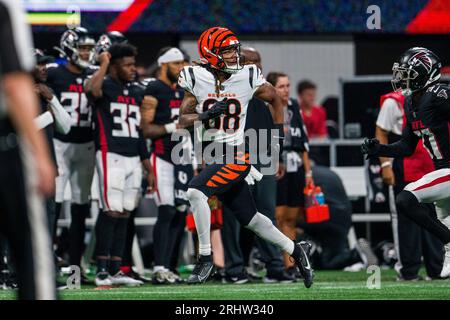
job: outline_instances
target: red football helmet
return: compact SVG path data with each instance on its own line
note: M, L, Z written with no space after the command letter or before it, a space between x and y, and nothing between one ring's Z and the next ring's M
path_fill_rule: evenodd
M198 41L198 49L202 61L209 64L215 68L228 73L235 73L243 68L240 63L240 43L239 41L233 32L226 28L220 27L213 27L204 31L201 35ZM226 63L222 57L222 53L229 50L236 50L237 58L236 64L231 65Z

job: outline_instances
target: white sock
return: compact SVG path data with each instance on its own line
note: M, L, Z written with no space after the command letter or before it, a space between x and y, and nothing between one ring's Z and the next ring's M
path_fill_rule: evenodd
M154 273L158 272L162 272L165 271L165 267L163 266L154 266L153 271Z
M278 229L275 226L269 218L258 212L257 212L250 222L246 227L256 233L260 237L270 242L286 252L292 256L294 249L294 242L287 237Z
M444 219L443 217L438 215L438 219L449 229L450 229L450 215L447 215ZM446 255L450 255L450 243L446 243L444 247L446 252Z
M199 242L199 255L210 255L211 253L210 228L211 220L211 214L207 196L199 190L190 187L187 191L187 196L192 208L195 223Z

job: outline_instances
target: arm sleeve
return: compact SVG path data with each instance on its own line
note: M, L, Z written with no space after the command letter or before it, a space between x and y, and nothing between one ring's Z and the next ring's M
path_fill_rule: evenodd
M37 128L40 130L46 127L52 123L53 123L53 119L54 121L52 114L48 111L46 111L34 119L34 122Z
M385 157L400 157L409 156L413 154L416 148L417 144L419 140L419 137L415 135L411 128L409 124L406 124L403 130L402 134L402 138L398 141L392 144L386 145L380 145L380 149L377 155Z
M387 98L383 103L380 110L376 121L376 125L380 128L386 131L390 132L394 131L398 117L402 117L401 112L395 100L391 98Z
M70 115L67 112L62 106L56 96L53 96L53 98L49 103L51 109L55 118L55 126L57 131L64 134L68 134L71 128L71 124L72 120Z
M0 76L11 72L22 71L28 72L32 70L34 66L34 56L30 53L33 47L31 31L29 26L25 21L24 13L21 8L20 1L0 0L0 43L2 44L0 47Z
M139 137L138 146L139 150L138 150L141 161L143 161L150 158L150 155L147 146L146 140L144 137L141 129L138 129Z

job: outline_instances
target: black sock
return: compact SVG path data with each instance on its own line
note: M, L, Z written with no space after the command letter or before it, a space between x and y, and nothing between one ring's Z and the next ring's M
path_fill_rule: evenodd
M167 246L169 242L170 234L170 225L172 220L176 213L176 209L172 206L165 205L158 207L158 214L157 221L154 227L153 232L154 256L155 257L154 262L156 266L163 266L168 267L170 255L168 255Z
M85 221L89 214L89 210L90 208L89 204L85 204L81 205L77 204L71 204L71 222L69 230L69 263L72 265L81 265L81 259L84 249L84 242L85 232L86 228Z
M8 248L8 242L6 238L3 234L0 234L0 271L5 270L9 270L8 265L8 259L9 261L8 255L9 257Z
M107 268L102 260L107 260L107 258L98 258L101 257L109 257L113 241L113 237L115 225L117 219L113 218L109 216L104 212L100 211L97 220L95 228L96 236L96 248L97 262L99 270L103 268Z
M396 205L398 210L398 214L402 214L406 216L419 225L427 230L441 240L445 244L450 243L450 230L441 222L436 218L430 215L430 211L426 207L420 203L414 195L410 191L402 190L398 195L396 199Z
M123 254L122 262L122 266L131 266L132 264L132 249L134 237L136 233L135 226L135 220L134 220L137 212L137 208L130 213L130 217L128 218L126 235L125 246Z
M173 271L177 271L176 270L178 263L180 248L183 241L184 233L186 222L186 212L177 211L171 223L170 228L169 234L171 235L168 250L170 256L169 263L169 269Z
M295 240L294 242L294 250L291 256L297 261L300 259L301 255L301 251L300 247L295 244Z
M204 262L213 262L213 253L212 251L210 255L199 255L199 261Z
M55 218L54 222L52 238L55 239L56 239L57 227L57 223L61 214L62 204L63 203L57 203L56 201L55 206Z
M111 257L120 257L121 260L123 255L125 245L126 237L127 230L128 218L115 218L116 220L113 237L113 240L110 252Z
M114 276L115 275L120 271L120 267L122 263L122 261L120 260L110 260L109 269L109 273Z
M97 273L104 273L108 272L108 263L109 259L103 258L97 258Z

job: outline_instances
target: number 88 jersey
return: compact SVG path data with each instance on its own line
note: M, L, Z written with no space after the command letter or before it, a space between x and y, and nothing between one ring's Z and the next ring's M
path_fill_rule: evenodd
M221 83L219 95L216 91L216 80L214 75L206 68L202 66L190 66L184 67L180 73L178 80L178 84L184 89L196 97L198 104L195 111L200 114L206 111L217 101L227 100L228 109L225 114L218 118L214 119L203 125L204 129L202 139L204 141L213 141L235 145L241 145L244 141L244 133L248 104L257 89L266 82L260 69L255 65L246 65L238 72L231 75L228 79Z

